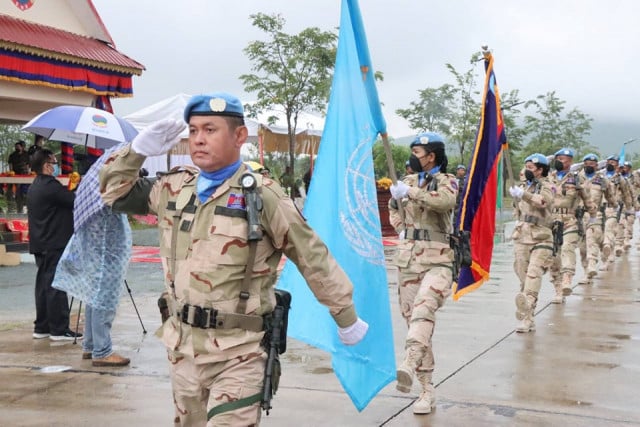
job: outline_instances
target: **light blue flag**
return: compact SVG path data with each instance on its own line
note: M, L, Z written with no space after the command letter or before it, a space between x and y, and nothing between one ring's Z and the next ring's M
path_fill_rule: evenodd
M626 144L625 142L622 146L619 156L619 163L618 161L619 166L622 166L624 164L625 160L625 148Z
M387 132L378 99L373 70L357 0L343 0L337 55L327 115L311 186L304 210L308 222L325 242L354 285L354 303L359 316L369 324L369 330L363 341L353 347L343 346L337 335L337 327L326 308L318 303L295 266L288 260L277 287L291 291L293 297L289 325L289 335L332 353L332 364L337 377L359 411L363 410L379 391L396 377L396 372L388 287L377 203L372 154L372 146L378 134Z

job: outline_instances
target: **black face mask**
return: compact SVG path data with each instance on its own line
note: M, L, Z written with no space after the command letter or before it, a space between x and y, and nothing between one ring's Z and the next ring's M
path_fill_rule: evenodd
M530 182L532 182L535 178L534 174L530 169L529 171L528 169L524 171L525 179Z
M412 153L409 159L409 164L414 173L418 173L423 171L423 169L419 158L413 154Z
M558 171L562 171L564 169L564 165L561 161L557 160L555 160L554 164L554 168Z
M585 174L590 175L594 173L595 172L595 168L592 166L585 166L584 168Z
M611 164L607 164L606 166L606 170L609 172L613 172L615 170L615 166Z

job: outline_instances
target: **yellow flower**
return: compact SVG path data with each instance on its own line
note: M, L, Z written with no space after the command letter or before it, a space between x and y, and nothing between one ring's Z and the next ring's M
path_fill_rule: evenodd
M389 190L390 186L392 185L392 181L389 177L384 177L376 181L376 185L377 189L382 190Z

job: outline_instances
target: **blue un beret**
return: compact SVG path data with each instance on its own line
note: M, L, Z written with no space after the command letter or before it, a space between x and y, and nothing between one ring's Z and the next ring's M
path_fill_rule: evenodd
M191 115L208 115L229 116L243 118L244 114L243 106L240 100L236 97L227 93L220 92L210 94L194 95L187 104L184 111L184 120L188 123Z
M538 153L534 153L529 156L525 159L525 163L530 162L532 162L536 164L540 164L548 166L549 164L547 157L542 154Z
M607 160L612 160L618 162L619 162L619 156L614 154L607 157Z
M599 161L599 159L597 155L593 153L588 153L590 154L585 155L582 160L583 162L586 161Z
M555 156L553 157L562 155L571 157L573 158L575 154L575 152L573 149L569 148L563 148L559 150L553 155Z
M431 144L439 145L443 147L445 142L443 137L439 134L434 132L425 132L417 135L414 140L410 144L410 148L420 145L425 146Z

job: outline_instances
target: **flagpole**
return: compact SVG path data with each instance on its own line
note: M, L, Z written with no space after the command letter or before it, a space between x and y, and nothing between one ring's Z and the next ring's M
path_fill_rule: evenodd
M387 165L389 172L390 178L393 184L396 185L398 180L393 161L392 153L387 133L382 133L381 136L383 143L384 150L386 155ZM405 217L403 205L399 200L397 204L398 208L398 212L403 223Z

